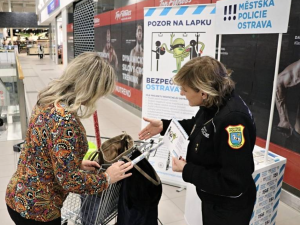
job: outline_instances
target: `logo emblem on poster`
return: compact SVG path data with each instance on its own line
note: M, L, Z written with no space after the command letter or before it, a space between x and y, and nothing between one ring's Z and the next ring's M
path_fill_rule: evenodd
M48 14L50 14L57 9L60 5L60 0L53 0L48 4L47 8Z
M231 19L236 20L237 6L237 4L235 4L233 5L225 6L224 9L224 21L231 21Z
M131 16L131 10L123 10L121 11L117 11L115 15L115 19L118 20L122 18L127 16Z
M49 7L50 5L49 9L50 7L50 10L54 10L55 8L55 2L51 2L53 3L50 3Z
M100 24L100 19L98 18L94 18L94 24Z

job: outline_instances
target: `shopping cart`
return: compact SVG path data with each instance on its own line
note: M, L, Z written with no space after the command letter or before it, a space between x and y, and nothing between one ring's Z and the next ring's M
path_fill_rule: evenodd
M118 203L120 190L122 182L118 182L111 185L105 190L98 194L92 195L82 195L74 193L70 193L64 202L61 211L62 225L106 225L110 223L117 215ZM151 153L155 154L159 146L161 146L162 142L154 148L153 145L155 144L153 140L150 140L150 142L134 141L134 146L127 156L130 157L133 152L138 149L143 153L139 157L132 161L136 163L144 158L148 159ZM13 146L15 166L17 167L18 162L19 158L24 141ZM89 146L95 146L96 140L96 136L88 136ZM104 172L110 165L105 164L99 169L98 173ZM110 138L101 137L102 142Z
M105 225L112 221L117 215L118 204L120 189L123 182L118 182L109 186L109 188L105 190L98 194L92 195L83 195L72 193L70 193L64 203L61 211L62 223L64 225ZM153 148L154 141L147 142L135 141L131 152L126 156L130 157L133 152L138 149L143 153L140 156L131 163L137 163L144 158L148 158L151 153L156 151L162 144L161 142ZM102 172L106 170L108 165L103 165L98 172ZM88 140L93 142L96 137L88 136ZM102 140L109 139L101 137Z
M14 156L14 160L15 170L17 167L18 163L22 147L23 147L24 142L23 142L13 145Z

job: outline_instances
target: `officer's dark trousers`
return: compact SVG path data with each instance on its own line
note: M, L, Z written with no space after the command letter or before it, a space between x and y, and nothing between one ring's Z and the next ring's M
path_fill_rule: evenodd
M203 225L249 225L254 206L254 204L252 204L244 208L239 209L221 206L217 204L209 202L202 202L202 207Z

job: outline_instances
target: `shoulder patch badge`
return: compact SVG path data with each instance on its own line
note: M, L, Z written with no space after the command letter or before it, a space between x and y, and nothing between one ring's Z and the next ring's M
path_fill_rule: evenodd
M240 125L235 125L237 126L229 126L225 128L228 134L228 143L230 147L234 149L238 149L242 148L245 142L244 133L243 135L244 126Z

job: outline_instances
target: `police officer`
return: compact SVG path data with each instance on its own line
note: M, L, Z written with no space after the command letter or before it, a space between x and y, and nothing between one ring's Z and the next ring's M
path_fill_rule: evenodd
M172 167L175 172L182 172L183 181L192 183L196 187L197 193L202 202L202 216L204 225L249 225L255 202L256 196L256 188L252 176L254 169L254 165L252 151L255 145L256 133L256 127L251 112L243 100L234 91L234 83L230 77L230 73L221 62L207 56L195 58L186 63L174 77L174 82L181 87L181 95L185 96L188 101L190 106L201 106L196 115L190 119L179 121L182 126L189 135L189 141L186 160L174 158L172 160ZM139 134L140 139L147 139L160 133L164 134L171 120L160 120L145 118L143 119L149 123Z

